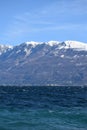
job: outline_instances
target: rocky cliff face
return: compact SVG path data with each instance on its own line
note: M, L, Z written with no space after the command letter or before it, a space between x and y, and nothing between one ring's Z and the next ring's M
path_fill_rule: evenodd
M17 46L11 47L7 47L6 45L4 49L2 48L4 47L0 46L0 85L87 85L87 44L75 41L68 41L62 42L54 41L50 41L48 42L39 42L41 43L35 42L28 42L21 44Z

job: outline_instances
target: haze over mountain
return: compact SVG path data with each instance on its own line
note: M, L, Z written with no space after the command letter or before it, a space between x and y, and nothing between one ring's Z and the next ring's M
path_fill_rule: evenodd
M85 43L80 42L76 41L66 41L62 42L58 41L40 42L36 42L30 41L32 42L26 42L19 45L15 46L0 45L0 85L74 85L87 85L87 44Z

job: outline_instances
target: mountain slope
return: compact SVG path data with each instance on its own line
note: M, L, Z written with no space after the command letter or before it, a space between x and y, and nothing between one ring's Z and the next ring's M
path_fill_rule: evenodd
M0 56L0 84L3 85L53 85L51 84L60 85L87 85L87 44L79 42L73 41L57 42L59 41L51 41L47 42L39 42L41 43L35 42L29 42L23 43L10 49L9 49L5 52L3 52Z

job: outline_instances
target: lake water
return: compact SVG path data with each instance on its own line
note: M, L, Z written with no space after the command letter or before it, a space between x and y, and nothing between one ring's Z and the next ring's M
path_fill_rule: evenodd
M0 130L87 130L87 87L54 87L56 86L41 87L35 86L37 87L15 87L3 86L5 87L0 87Z

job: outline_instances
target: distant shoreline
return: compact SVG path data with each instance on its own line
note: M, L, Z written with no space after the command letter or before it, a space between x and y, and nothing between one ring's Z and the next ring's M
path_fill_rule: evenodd
M87 85L0 85L0 87L87 87Z

